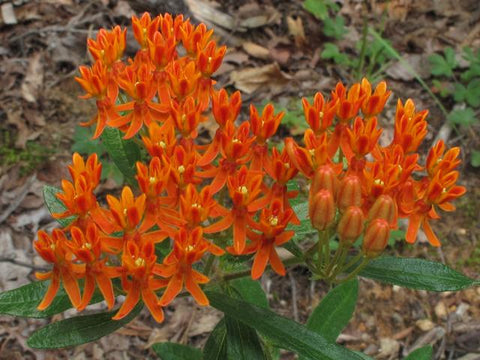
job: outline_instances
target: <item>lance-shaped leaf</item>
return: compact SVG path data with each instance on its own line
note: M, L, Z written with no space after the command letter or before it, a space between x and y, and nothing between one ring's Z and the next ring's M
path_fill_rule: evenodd
M152 347L156 354L163 360L202 360L202 352L198 349L185 345L169 342L163 343L155 343Z
M404 360L431 360L433 356L433 349L431 345L429 345L415 350L408 355Z
M56 196L56 194L62 191L62 190L52 186L45 185L43 189L43 193L44 201L50 213L61 213L67 210L65 206ZM61 226L64 227L68 226L75 218L74 216L61 219L56 219Z
M211 360L222 360L227 359L227 331L225 323L225 319L221 319L217 324L214 329L211 333L204 346L203 353L203 358Z
M28 345L33 348L46 349L61 348L79 345L94 341L115 331L127 324L137 316L143 307L143 303L139 303L127 316L120 320L111 320L116 311L83 316L79 316L52 323L38 330L31 335L27 341Z
M457 291L474 285L478 285L480 282L470 278L440 263L422 259L410 258L388 257L381 257L371 261L360 273L361 276L404 287L418 289L433 291Z
M330 291L314 310L307 321L307 328L320 334L328 341L335 342L342 330L346 327L352 316L355 309L358 293L358 280L354 279L339 285Z
M223 312L227 315L255 329L265 336L269 338L282 347L286 349L294 351L308 359L340 359L344 360L355 359L362 359L358 355L347 349L328 342L325 338L294 321L278 315L272 311L253 305L241 300L232 298L224 294L208 291L207 295L212 306Z
M36 310L42 300L49 286L49 281L37 281L12 290L0 293L0 314L3 314L22 317L39 318L49 317L73 307L65 291L61 287L51 305L43 311ZM90 303L96 303L102 301L103 298L99 292L95 292Z
M140 160L141 156L140 150L137 144L132 139L126 140L122 139L122 134L119 129L107 127L104 130L101 136L102 141L108 153L114 162L115 164L125 177L129 183L134 184L136 171L135 168L135 163Z

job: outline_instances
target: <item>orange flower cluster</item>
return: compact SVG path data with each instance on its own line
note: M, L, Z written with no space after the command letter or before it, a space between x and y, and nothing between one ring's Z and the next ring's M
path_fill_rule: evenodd
M115 303L112 279L119 278L125 299L114 319L124 318L141 299L158 322L163 320L163 307L167 305L185 288L200 305L208 305L208 300L200 286L210 280L198 265L209 254L209 261L228 252L235 255L254 254L251 277L258 280L269 263L276 274L285 275L285 268L275 249L290 240L295 233L286 227L300 223L289 202L298 194L287 189L287 184L300 172L311 180L309 200L311 222L320 231L337 226L340 241L352 243L364 233L363 249L370 257L379 254L385 246L390 229L396 225L399 216L411 219L406 241L414 242L419 226L423 226L433 246L439 244L427 221L437 218L436 206L448 211L454 209L451 200L463 194L465 189L456 185L459 149L446 150L443 143L436 144L428 156L425 175L421 176L417 150L426 133L426 111L417 112L411 100L398 104L395 122L395 137L389 146L383 147L377 144L381 133L376 117L382 110L390 94L383 81L373 92L367 80L348 89L338 84L329 101L317 93L312 105L304 99L305 116L310 128L305 132L303 148L289 137L282 151L269 147L268 141L276 132L284 114L267 105L261 112L251 105L249 120L236 124L242 103L239 91L230 95L223 89L215 91L211 77L221 64L226 48L217 45L203 23L195 26L181 16L173 17L167 14L153 18L146 13L140 18L132 17L133 32L140 48L133 58L123 61L126 44L126 29L99 30L96 40L89 39L88 48L96 62L91 67L81 66L77 80L86 92L85 98L95 98L98 112L87 125L96 124L95 138L101 135L106 126L117 128L125 134L124 139L135 137L143 143L149 155L149 161L136 163L138 189L124 187L119 198L107 194L107 207L100 206L94 192L99 183L102 166L94 154L85 161L76 153L69 168L72 180L62 180L62 191L56 195L66 208L65 212L52 214L55 218L72 220L66 228L54 230L51 235L41 230L34 245L38 253L53 266L53 270L37 277L52 280L47 293L38 308L43 309L49 306L62 282L74 307L81 311L88 305L97 285L110 309ZM212 141L207 145L196 142L199 125L206 120L206 112L209 108L218 126ZM168 240L171 252L160 260L157 244Z
M355 84L348 90L340 82L331 94L331 100L326 100L320 93L316 94L312 105L303 99L305 116L310 127L304 134L304 147L300 146L291 138L285 140L287 152L297 168L311 180L309 203L310 218L314 227L321 231L335 226L340 241L351 244L363 234L363 251L367 256L376 257L386 248L390 230L397 226L398 218L408 218L409 224L406 239L408 243L414 243L421 225L429 241L434 246L439 246L440 242L432 230L428 220L439 218L435 208L451 211L455 209L451 201L465 193L465 187L455 185L459 173L454 169L460 164L458 147L446 151L444 143L440 141L429 151L425 168L418 164L419 156L417 150L427 133L426 110L417 111L412 100L408 99L404 105L399 99L396 110L394 136L390 144L381 147L379 140L382 130L378 126L377 115L381 113L390 95L385 82L380 82L373 92L369 82L364 78L361 83ZM334 161L340 153L340 158Z

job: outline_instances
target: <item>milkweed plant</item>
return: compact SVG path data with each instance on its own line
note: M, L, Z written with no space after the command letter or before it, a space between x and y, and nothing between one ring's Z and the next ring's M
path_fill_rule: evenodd
M184 345L163 342L153 346L157 354L164 359L276 359L280 347L297 353L301 359L365 359L369 357L334 343L355 310L359 276L417 289L452 292L479 283L441 264L421 259L381 256L401 218L407 220L406 243L414 243L421 228L433 248L441 245L430 224L439 218L438 210L455 211L452 201L466 193L465 187L457 185L460 148L447 148L442 140L430 147L424 163L418 151L427 133L427 110L418 110L411 99L397 102L393 138L388 145L379 142L383 131L377 119L391 94L383 80L374 89L367 79L348 87L339 82L327 97L317 92L312 102L302 99L307 128L302 139L287 138L272 142L284 115L268 103L261 111L250 104L248 116L241 117L242 94L216 87L212 76L221 65L227 47L218 45L204 24L195 25L181 16L162 15L152 18L147 12L140 18L132 17L133 34L140 47L133 58L125 59L126 29L117 26L110 30L102 29L87 44L94 64L80 67L76 80L85 92L84 99L95 99L97 112L89 122L80 125L95 127L93 138L99 138L126 179L119 196L108 194L104 200L96 197L103 167L96 153L84 158L76 152L68 169L71 178L61 180L61 188L44 187L45 203L60 226L49 233L40 229L32 247L50 266L49 272L36 272L37 282L0 294L0 313L26 317L48 317L74 307L80 313L90 304L103 302L109 311L71 317L48 325L34 332L26 342L33 348L59 348L91 342L129 323L145 306L157 324L165 321L164 309L178 296L191 296L198 306L212 306L225 313L201 350ZM284 277L291 265L307 267L313 278L330 284L332 289L311 315L305 326L272 312L258 281L267 270ZM199 127L209 118L218 126L210 141L199 135ZM411 359L430 359L432 350L428 347L416 350Z

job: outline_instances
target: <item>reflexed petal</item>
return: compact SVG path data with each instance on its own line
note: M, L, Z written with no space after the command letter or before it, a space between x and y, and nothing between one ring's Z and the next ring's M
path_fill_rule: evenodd
M140 299L140 293L139 284L137 283L133 283L130 289L127 294L124 302L117 313L112 319L115 320L119 320L123 318L129 314L137 304Z

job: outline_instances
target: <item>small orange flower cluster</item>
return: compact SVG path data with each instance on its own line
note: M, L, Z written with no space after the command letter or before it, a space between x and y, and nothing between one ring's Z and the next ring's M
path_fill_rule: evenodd
M426 169L418 164L419 156L417 151L427 132L426 111L416 111L413 101L409 99L404 105L399 99L396 110L394 136L389 146L380 146L379 141L382 129L378 127L377 115L381 113L390 95L385 82L380 82L373 92L369 82L364 78L361 83L354 84L349 90L339 83L332 92L330 100L326 100L320 93L316 94L312 105L303 99L305 117L310 127L304 134L305 147L301 147L292 139L286 139L287 152L295 165L311 182L309 201L309 212L312 225L320 231L335 226L340 241L350 245L363 234L363 252L370 257L378 256L386 247L391 228L396 228L399 218L409 218L406 242L414 243L420 226L422 226L429 241L434 246L439 246L440 242L430 227L429 220L438 218L436 207L449 211L455 210L451 201L465 193L465 187L455 185L459 172L454 170L460 164L458 147L446 151L443 141L439 141L428 153ZM333 161L337 153L341 155L338 162Z
M304 99L305 116L310 128L305 133L303 148L289 137L282 151L268 147L268 141L276 132L283 116L269 104L260 113L251 105L248 121L237 124L242 102L239 91L230 95L223 89L215 90L211 76L220 67L226 48L218 46L203 23L195 27L181 16L173 18L168 14L154 18L145 13L141 18L132 17L133 31L140 48L133 59L122 61L126 45L126 29L99 30L96 40L89 39L88 48L96 62L91 67L81 66L78 81L87 94L83 97L96 99L97 114L88 125L96 123L95 139L108 125L125 133L125 138L139 137L150 157L149 163L136 162L137 197L129 186L124 187L119 198L107 194L107 207L100 206L94 192L100 181L101 166L95 154L85 160L75 153L70 167L71 181L64 180L57 196L67 211L53 214L54 218L73 220L63 229L55 229L51 235L41 230L34 245L38 253L54 267L51 272L36 275L41 279L51 279L51 284L38 309L48 308L62 282L74 307L81 311L88 305L97 286L111 309L115 302L112 279L119 278L126 298L114 319L124 318L141 299L158 322L163 320L163 309L185 288L201 306L209 303L200 286L209 281L208 274L202 274L196 264L209 252L211 260L227 251L235 255L255 254L250 276L257 280L269 264L276 273L284 275L286 270L275 249L290 240L295 233L285 228L300 223L289 202L298 192L288 190L287 185L300 171L311 180L309 201L311 224L320 231L337 226L340 241L351 243L364 233L363 250L371 256L379 254L385 246L390 229L396 226L398 216L411 219L406 241L413 242L420 224L424 228L432 244L439 244L427 221L437 217L435 206L452 211L451 200L463 194L465 189L455 185L458 175L454 168L459 164L457 147L447 151L441 142L430 151L424 177L411 175L420 171L417 150L426 133L426 111L417 112L412 101L398 104L395 122L395 137L389 146L383 147L377 144L381 133L376 117L382 110L390 94L383 81L373 92L367 79L347 89L339 83L328 102L320 93L316 95L313 104ZM205 112L210 109L218 127L210 144L199 144L196 140L199 125L206 120ZM161 261L157 260L156 245L163 241L170 241L172 251ZM210 235L224 233L233 241L214 243Z

